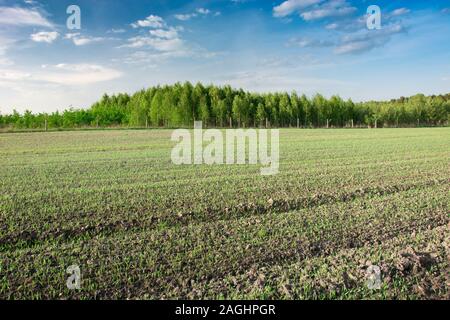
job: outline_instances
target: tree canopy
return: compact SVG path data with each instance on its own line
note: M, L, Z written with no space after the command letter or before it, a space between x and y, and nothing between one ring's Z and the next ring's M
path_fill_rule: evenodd
M351 100L344 100L337 95L328 99L319 94L309 98L304 95L299 96L296 92L290 94L285 92L263 94L247 92L241 89L234 89L229 86L205 86L200 83L193 85L187 82L171 85L159 86L141 90L133 94L104 95L88 109L71 109L60 112L32 114L29 110L20 115L17 111L7 115L0 115L0 126L24 129L55 128L104 127L112 126L135 127L192 127L194 121L200 120L208 127L259 127L269 125L273 127L342 127L361 126L384 127L415 126L432 126L447 125L450 120L450 94L435 96L427 96L420 94L407 98L403 97L389 101L374 101L355 103Z

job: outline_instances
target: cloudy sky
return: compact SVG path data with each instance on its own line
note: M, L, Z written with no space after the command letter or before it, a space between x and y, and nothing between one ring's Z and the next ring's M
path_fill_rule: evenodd
M397 0L357 1L349 0L136 0L0 0L0 113L29 109L36 112L61 110L71 107L87 108L104 93L131 92L154 85L185 81L232 85L253 91L295 91L312 95L318 92L328 96L335 94L356 100L385 99L422 93L429 94L450 92L450 0L423 1ZM382 30L367 30L366 17L368 5L378 4L382 11ZM68 17L67 6L75 4L81 8L81 30L68 30L66 22Z

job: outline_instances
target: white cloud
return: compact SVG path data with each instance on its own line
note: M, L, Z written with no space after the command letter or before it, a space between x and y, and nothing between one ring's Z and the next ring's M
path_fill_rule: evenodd
M106 39L102 37L76 37L74 38L73 39L73 43L77 46L82 46L90 44L96 42L104 41Z
M322 5L316 6L310 10L300 14L302 18L306 21L318 20L320 19L332 17L341 17L349 15L357 11L357 8L352 6L345 0L331 0Z
M88 63L82 63L80 64L66 64L48 65L44 67L36 66L19 66L14 70L9 69L5 70L0 67L0 94L1 98L0 107L2 112L10 113L16 108L20 113L27 109L31 109L35 112L49 112L67 109L70 104L77 108L87 108L93 103L98 100L99 92L119 91L123 90L123 81L113 81L122 77L122 73L114 68Z
M5 66L9 66L14 64L14 62L7 57L6 54L7 51L15 42L16 41L8 38L3 37L0 33L0 65Z
M72 39L81 35L80 33L69 33L65 35L64 38L67 39Z
M270 70L263 69L261 70L255 70L245 71L227 74L223 74L214 79L214 83L221 84L229 84L236 87L258 92L263 92L282 91L282 92L298 90L298 88L302 88L302 93L309 94L313 94L318 92L322 92L331 87L334 91L338 87L349 87L354 85L351 83L333 79L315 77L303 77L289 70L282 70L278 69Z
M148 47L153 49L157 51L167 52L174 51L178 51L183 49L183 41L179 38L174 38L170 39L151 36L136 36L138 37L133 37L127 40L129 43L121 47L134 48L139 48Z
M391 16L400 16L406 14L410 12L410 10L406 8L400 8L398 9L397 9L391 12Z
M349 17L332 22L325 25L325 29L331 31L335 30L343 33L343 36L334 40L330 40L307 38L303 37L291 39L287 44L289 46L296 46L302 48L334 47L334 53L339 55L350 54L357 54L369 51L387 44L392 38L395 35L406 31L400 21L394 21L393 17L403 15L408 13L410 9L400 8L385 15L383 28L380 30L367 30L366 25L367 16L353 17ZM327 2L319 5L314 5L306 11L299 14L306 20L313 20L328 17L335 17L352 13L356 8L350 7L346 0L331 0ZM333 12L328 10L333 8L338 8Z
M33 0L24 0L25 3L29 5L36 6L34 5L39 5L39 3L37 1Z
M215 17L222 15L220 14L222 13L218 11L216 12L212 12L211 10L204 8L198 8L194 11L196 12L185 14L175 14L174 17L179 20L183 21L187 21L193 18L195 18L199 16L206 16L211 15Z
M325 26L327 27L324 27L328 30L335 30L340 26L336 23L332 23Z
M0 34L0 56L5 54L6 51L15 41L11 39L7 38Z
M0 25L26 26L30 26L51 27L53 26L40 12L34 9L29 9L14 7L0 7Z
M14 64L13 61L5 57L1 57L0 55L0 66L10 66Z
M334 45L334 43L330 41L326 40L313 39L307 38L292 38L288 43L289 46L297 46L302 48L306 48L310 47L314 48L325 47L329 47Z
M142 51L137 51L125 57L124 62L128 64L145 64L147 68L155 68L161 63L170 59L189 56L189 51L183 51L161 52L156 53L147 51L140 50Z
M89 64L59 64L54 66L55 72L51 72L39 75L38 76L41 80L53 83L65 85L84 85L113 80L122 76L122 73L116 70L97 65Z
M149 31L151 35L156 37L170 40L171 39L175 39L179 37L178 30L175 28L170 28L167 30L161 29L151 30Z
M132 27L135 28L143 27L154 28L163 28L166 24L163 18L160 17L155 15L151 15L146 18L147 19L142 20L138 20L137 22L131 24Z
M0 80L2 80L3 85L11 86L16 82L28 82L43 85L47 84L68 85L72 86L77 85L87 85L95 83L113 80L122 76L122 73L116 70L98 65L92 64L59 64L55 65L48 65L42 66L41 70L37 70L33 72L24 72L20 70L0 70Z
M182 21L187 21L191 19L192 18L197 16L197 14L175 14L174 17L179 20Z
M118 29L114 29L114 28L110 30L109 29L108 33L112 33L116 34L125 33L126 31L126 30L122 28Z
M107 40L112 40L113 38L96 37L88 36L81 35L80 33L68 33L70 34L66 34L64 38L70 40L77 46L82 46L91 44L97 42L99 42Z
M383 46L388 43L393 35L398 34L405 31L404 27L399 24L395 24L387 26L380 30L372 30L370 31L366 30L347 35L342 38L339 45L335 49L335 54L350 54L359 53L372 50L372 49Z
M196 12L200 13L198 14L207 15L211 13L212 12L208 9L203 8L200 8L196 9Z
M295 13L299 14L304 20L309 21L332 17L341 17L349 15L355 12L357 9L349 4L346 0L288 0L273 8L273 15L279 18L283 18Z
M325 27L326 30L335 30L348 33L354 33L354 32L363 30L367 29L367 17L365 14L364 16L360 16L355 18L352 17L348 17L344 19L327 24ZM385 15L383 20L384 24L386 24L388 20Z
M167 61L171 59L180 58L197 58L208 59L216 57L225 53L221 52L211 52L199 47L189 47L185 45L180 49L173 51L162 51L158 52L145 50L140 50L132 53L127 56L123 60L124 63L131 64L136 64L143 65L147 68L154 68L158 66L162 63Z
M184 30L183 27L174 27L168 26L167 28L155 29L149 30L149 35L141 35L129 38L128 43L118 48L124 48L139 49L139 50L126 56L123 61L128 64L145 64L147 68L152 68L161 63L173 58L188 57L197 57L210 58L216 56L217 53L210 52L200 47L190 45L182 39L180 33Z
M285 17L301 10L309 7L313 5L321 3L324 0L289 0L285 1L279 5L273 8L273 15L276 17Z
M31 74L23 72L12 70L0 70L0 80L15 81L21 81L32 78L31 77Z
M59 37L59 33L54 31L50 32L40 32L29 35L33 42L39 42L52 43Z
M119 47L120 48L144 48L151 49L158 52L175 52L184 51L185 49L184 41L180 38L179 32L184 30L182 27L175 27L167 26L167 24L163 23L164 26L160 28L152 28L152 30L149 30L149 35L141 35L132 37L128 39L128 43Z

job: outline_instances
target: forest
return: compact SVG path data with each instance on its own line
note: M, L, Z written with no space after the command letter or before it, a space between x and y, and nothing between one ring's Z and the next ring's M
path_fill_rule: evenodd
M34 129L38 130L82 128L127 127L137 128L144 127L172 128L177 127L192 127L194 121L203 121L204 127L281 127L320 128L371 127L375 128L392 127L448 126L450 119L450 94L431 96L420 94L407 98L403 97L389 101L352 102L333 95L329 100L320 94L309 97L295 93L255 93L247 92L242 89L234 89L230 86L205 86L200 83L195 85L187 82L153 87L139 91L131 95L127 94L105 95L88 109L71 109L60 112L36 114L26 110L23 114L15 111L11 114L0 114L0 127L8 129Z

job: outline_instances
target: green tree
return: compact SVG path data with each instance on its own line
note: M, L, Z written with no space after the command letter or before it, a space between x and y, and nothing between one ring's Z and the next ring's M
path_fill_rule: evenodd
M154 95L152 101L151 100L150 118L153 125L158 126L162 126L163 124L162 107L163 109L163 96L161 90L158 90Z

